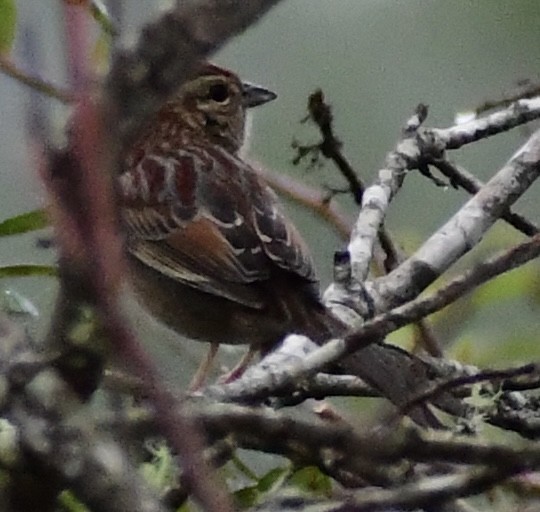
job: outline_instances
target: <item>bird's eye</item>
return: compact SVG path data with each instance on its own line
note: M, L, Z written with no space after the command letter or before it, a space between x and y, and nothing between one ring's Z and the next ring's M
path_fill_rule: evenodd
M209 90L208 97L214 101L221 103L225 102L229 97L229 92L228 88L225 84L220 83L214 84L210 86Z

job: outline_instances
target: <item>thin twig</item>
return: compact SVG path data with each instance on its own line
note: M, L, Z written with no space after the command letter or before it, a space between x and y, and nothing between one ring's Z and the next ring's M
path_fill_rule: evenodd
M108 11L106 7L101 0L93 0L89 3L89 7L91 14L103 31L105 33L112 37L118 37L118 30Z
M316 146L323 156L333 161L344 177L349 185L350 191L355 201L359 206L362 202L362 197L365 187L355 170L341 151L342 143L336 136L333 129L333 115L331 107L325 101L324 95L321 89L318 89L309 96L308 105L309 118L317 125L321 133L322 139L320 143Z
M322 89L318 89L309 96L308 103L308 116L319 129L322 139L318 144L311 146L311 150L319 151L326 158L334 163L349 185L349 190L357 205L362 205L362 200L365 189L365 185L357 172L342 151L342 143L335 134L333 123L333 116L332 107L326 102ZM381 225L378 235L380 245L386 257L383 262L379 262L379 266L387 272L395 267L400 260L399 250L393 241L383 225Z
M527 364L521 367L502 370L483 370L473 375L466 375L436 383L432 387L417 395L406 404L400 408L400 414L405 415L413 408L421 403L426 402L443 393L460 387L488 381L491 383L526 375L538 374L539 369L536 364Z
M347 216L342 210L337 202L331 200L327 202L325 193L316 188L295 180L291 177L270 171L259 164L254 162L250 162L256 170L274 190L316 213L333 227L343 240L348 240L352 229L353 224L352 219Z
M446 150L457 149L467 145L510 130L516 127L540 118L540 97L534 97L529 99L522 99L512 104L505 109L486 116L482 118L476 119L444 129L435 129L432 131L436 138L440 140Z
M540 95L540 83L536 82L525 81L517 85L516 91L508 94L503 94L500 99L488 100L473 109L477 116L478 115L497 108L506 107L521 99L534 97Z
M346 512L350 510L358 512L385 511L389 510L412 511L422 509L429 509L443 510L443 505L449 500L478 494L494 486L507 478L520 472L521 466L517 464L513 466L502 466L482 468L478 468L468 471L457 471L450 474L427 477L389 489L371 489L357 492L354 497L343 506L334 508L335 512Z
M477 193L484 184L483 182L461 167L446 160L438 159L431 162L442 174L448 177L453 185L459 186L471 194ZM539 228L533 223L521 215L509 211L502 214L501 218L516 229L528 236L532 236L539 232Z
M61 89L61 88L38 77L29 75L24 71L16 66L6 55L0 54L0 71L13 78L23 84L33 89L50 97L58 100L65 104L69 104L73 102L74 98L72 94L66 90Z

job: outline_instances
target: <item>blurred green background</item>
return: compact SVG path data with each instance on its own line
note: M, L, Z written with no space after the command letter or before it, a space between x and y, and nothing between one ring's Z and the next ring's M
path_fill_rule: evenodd
M455 115L512 90L521 79L538 80L540 67L540 3L536 0L287 0L215 56L215 61L238 71L246 79L266 85L278 93L278 100L256 112L251 142L251 155L271 169L318 186L343 184L332 165L311 171L292 165L292 138L308 143L317 141L317 131L299 122L305 115L307 96L320 86L334 109L336 131L344 143L344 151L368 184L375 176L379 166L399 136L401 127L420 101L431 106L427 126L445 127L453 124ZM539 288L537 265L532 263L436 317L437 331L454 355L470 362L500 366L540 356L537 329ZM6 218L43 205L44 196L24 126L26 113L37 97L13 79L0 75L0 217ZM18 11L17 31L12 57L22 67L28 67L57 84L66 85L63 21L58 0L16 0ZM412 250L464 203L467 196L461 191L439 188L412 172L389 211L387 226L407 252ZM204 347L194 343L177 344L178 337L144 315L130 302L130 315L159 360L170 384L184 386ZM455 152L449 156L486 181L526 139L532 125ZM337 235L310 212L287 202L291 214L314 251L323 284L330 281L333 252L342 245ZM15 290L30 299L41 312L38 320L27 323L34 333L44 329L54 300L55 284L52 278L3 279L1 288ZM0 239L0 265L54 262L53 250L36 249L36 234ZM122 13L122 44L133 44L140 25L154 18L167 2L144 0L111 1ZM511 229L499 225L462 265L469 264L522 238ZM55 101L43 97L41 101L59 135L67 112ZM539 212L533 188L515 208L537 220ZM339 198L352 217L357 209L347 198ZM409 336L406 330L392 338L406 344ZM224 350L229 360L238 356L238 348Z

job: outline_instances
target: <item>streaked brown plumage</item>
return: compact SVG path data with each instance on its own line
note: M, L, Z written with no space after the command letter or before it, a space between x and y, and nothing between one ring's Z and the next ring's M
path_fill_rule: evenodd
M119 178L121 206L126 231L132 283L140 298L150 312L181 334L212 343L246 344L262 350L270 349L288 333L302 333L320 343L333 336L342 335L347 328L321 306L318 284L310 254L296 229L285 215L275 194L238 154L244 140L245 110L269 101L276 96L265 89L242 83L235 74L210 64L203 64L193 79L184 84L147 125L125 159L125 169ZM373 343L342 362L341 369L365 379L398 405L415 395L414 383L428 371L420 361L398 349ZM418 408L411 411L417 421L434 424L429 411ZM406 370L402 375L393 371L398 364Z
M245 343L269 348L289 332L301 332L320 340L328 337L324 309L318 299L318 285L309 251L295 228L284 214L275 194L237 154L244 142L245 109L270 101L276 96L264 89L241 83L235 74L206 63L159 112L146 128L126 158L126 167L119 180L122 200L122 212L127 231L133 285L146 306L154 315L179 332L191 338L220 343Z

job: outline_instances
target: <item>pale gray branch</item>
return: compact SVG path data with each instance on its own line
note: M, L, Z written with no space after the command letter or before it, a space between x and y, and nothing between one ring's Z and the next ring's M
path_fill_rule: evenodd
M371 283L370 290L378 310L384 310L414 298L462 256L476 245L487 231L516 200L530 187L540 174L540 131L537 131L494 177L490 180L444 225L436 232L409 258L395 270Z

